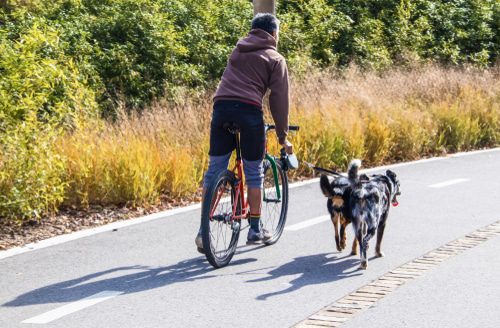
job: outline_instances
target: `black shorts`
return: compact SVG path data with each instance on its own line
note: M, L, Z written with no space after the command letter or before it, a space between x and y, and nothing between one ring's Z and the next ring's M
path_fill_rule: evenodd
M242 102L230 100L220 100L214 103L214 107L211 125L210 140L210 148L209 155L214 156L220 156L225 155L233 151L236 147L235 136L222 127L226 123L236 123L240 128L240 140L242 156L245 160L252 161L264 159L265 149L265 131L263 113L260 107Z

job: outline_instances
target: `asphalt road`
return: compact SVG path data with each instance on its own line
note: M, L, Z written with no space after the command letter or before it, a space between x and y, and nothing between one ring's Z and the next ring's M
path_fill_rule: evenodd
M457 157L413 163L392 168L401 180L402 194L399 207L391 209L383 246L386 257L370 261L368 271L358 271L359 258L335 251L332 224L323 220L307 221L326 215L326 202L316 181L291 189L287 227L292 228L302 222L321 222L293 230L286 230L278 243L270 247L244 246L245 234L240 237L241 245L230 266L215 271L195 250L193 240L199 224L199 209L79 239L0 260L0 328L39 326L60 327L290 327L322 308L392 269L444 244L479 228L500 220L500 149ZM495 327L500 320L500 285L499 236L444 262L421 277L408 283L347 323L346 327ZM349 229L348 243L352 242L352 233Z

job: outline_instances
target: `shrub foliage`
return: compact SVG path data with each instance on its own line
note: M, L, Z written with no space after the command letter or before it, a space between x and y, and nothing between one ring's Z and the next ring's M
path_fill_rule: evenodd
M61 51L70 57L96 93L103 112L110 114L122 101L130 108L142 108L154 99L165 96L174 99L186 89L203 89L213 84L222 73L228 56L236 40L247 33L252 15L251 1L245 0L58 0L49 2L38 0L6 0L0 16L1 39L17 40L35 25L41 24L57 31L61 41ZM309 65L330 66L346 66L353 62L365 68L382 69L394 64L414 65L424 61L434 61L446 64L472 63L484 67L495 62L499 53L498 26L500 5L494 0L456 0L446 1L412 0L278 0L278 14L282 21L281 50L290 61L291 69L297 72L305 71Z

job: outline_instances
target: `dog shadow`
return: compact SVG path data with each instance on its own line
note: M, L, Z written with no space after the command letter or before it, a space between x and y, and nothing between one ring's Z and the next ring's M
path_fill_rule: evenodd
M189 282L217 277L211 265L202 258L199 257L182 261L173 265L162 267L152 267L139 265L119 267L90 274L77 278L39 288L16 297L15 299L4 304L1 306L8 307L17 307L38 304L60 303L73 302L106 290L111 290L122 291L126 294L131 294L163 287L169 285ZM230 265L235 266L257 261L255 258L233 260Z
M268 272L268 276L256 279L248 280L247 283L254 283L273 280L284 276L301 275L291 281L289 287L281 290L260 295L255 299L260 300L265 300L270 297L294 292L306 286L327 283L363 274L356 269L360 262L357 258L349 256L338 257L328 252L323 254L311 255L294 258L292 261L282 265ZM241 274L249 273L247 272Z

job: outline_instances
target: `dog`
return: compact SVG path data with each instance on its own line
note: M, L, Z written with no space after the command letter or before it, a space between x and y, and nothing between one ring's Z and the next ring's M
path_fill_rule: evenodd
M381 174L369 176L357 174L362 161L354 160L349 165L348 178L340 177L330 183L327 177L323 175L320 179L320 185L323 192L328 199L327 206L330 212L335 229L337 246L339 251L345 248L345 227L352 221L355 233L351 255L357 255L357 243L359 243L361 261L360 269L367 269L368 262L366 254L370 240L377 232L377 242L375 251L376 257L382 257L381 244L391 203L394 207L398 205L397 197L401 194L399 181L396 174L388 169L385 174ZM338 224L339 220L341 224L340 237L338 235Z
M341 176L334 179L331 183L326 175L322 174L320 178L320 186L323 193L328 199L327 204L327 208L331 216L331 218L334 228L336 247L339 252L346 248L346 237L345 230L347 226L352 220L352 212L348 206L352 187L358 180L358 170L362 162L358 160L353 160L349 165L347 177ZM354 239L352 247L351 255L357 255L357 240ZM340 225L340 234L339 231L339 223Z

